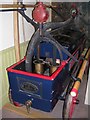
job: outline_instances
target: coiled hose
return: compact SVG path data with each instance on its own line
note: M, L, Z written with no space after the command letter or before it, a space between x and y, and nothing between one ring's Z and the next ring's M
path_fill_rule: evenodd
M62 62L63 59L61 49L60 48L58 43L57 45L57 42L53 40L48 38L49 37L40 37L39 35L38 39L40 39L34 42L32 40L29 45L28 51L27 52L25 64L26 70L28 72L32 72L32 59L34 51L34 50L39 43L44 41L45 42L49 42L55 46L59 52L60 58ZM31 50L31 45L35 46L34 47L33 46ZM38 36L34 37L34 38L38 38L36 37Z
M40 41L44 41L43 40L51 43L58 49L60 56L61 61L63 58L62 57L61 48L58 42L54 39L48 37L46 38L45 36L45 38L41 40L40 33L39 35L39 30L37 30L33 35L28 45L27 52L26 53L25 68L27 72L32 72L32 59L34 51L34 49ZM53 23L55 22L51 23L53 22L47 23L46 22L43 26L43 31L44 35L43 35L44 37L46 33L47 36L47 33L50 33L46 30L50 29L54 29L59 28L66 27L72 23L73 21L73 17L71 17L71 18L67 20L64 22L59 22Z

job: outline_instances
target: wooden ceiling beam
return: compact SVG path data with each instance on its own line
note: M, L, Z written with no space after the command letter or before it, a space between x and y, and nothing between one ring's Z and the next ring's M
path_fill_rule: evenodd
M30 8L34 8L36 6L32 4L0 4L0 8L23 8L21 7ZM56 6L46 5L47 8L53 7L54 8L58 7Z

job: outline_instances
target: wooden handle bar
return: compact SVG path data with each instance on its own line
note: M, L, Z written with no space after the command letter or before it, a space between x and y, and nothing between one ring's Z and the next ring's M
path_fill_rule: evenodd
M29 4L0 4L0 8L23 8L21 7L29 8L33 8L37 5ZM50 8L51 7L56 8L57 6L46 5L46 7Z
M90 49L89 49L85 57L85 59L82 64L81 68L77 77L78 80L79 78L82 82L82 78L87 65L88 60L90 56ZM71 94L74 98L77 94L80 86L80 81L76 81L71 92Z

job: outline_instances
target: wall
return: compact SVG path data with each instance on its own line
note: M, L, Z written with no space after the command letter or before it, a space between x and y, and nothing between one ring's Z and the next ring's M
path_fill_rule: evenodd
M85 102L86 105L90 105L90 96L89 92L90 84L90 67L89 69L89 73L88 78L88 82L86 91Z
M1 27L0 28L0 32L2 35L0 37L1 42L2 40L2 44L0 44L0 51L9 47L14 46L14 39L13 35L14 37L13 24L13 12L2 12L4 13L0 13L0 26L3 26ZM24 42L25 40L29 40L32 35L34 31L34 29L32 25L26 22L24 18L22 18L22 17L19 13L19 31L20 39L20 43ZM26 14L30 16L31 18L31 9L28 9L26 12ZM25 35L24 37L23 29L24 27Z

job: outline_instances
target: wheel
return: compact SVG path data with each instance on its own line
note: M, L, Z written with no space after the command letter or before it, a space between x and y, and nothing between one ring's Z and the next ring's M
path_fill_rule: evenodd
M13 91L10 89L9 90L8 95L10 103L14 105L15 106L19 107L24 106L18 102L14 101L13 101L11 92Z
M65 99L63 106L62 116L63 120L68 119L66 120L70 120L72 116L75 104L74 101L75 103L76 98L75 98L70 95L70 92L74 84L74 82L75 81L71 80L68 86L66 94Z
M71 96L70 94L68 95L67 95L64 103L63 110L63 120L68 119L66 120L70 120L72 117L74 111L76 100L76 98Z

